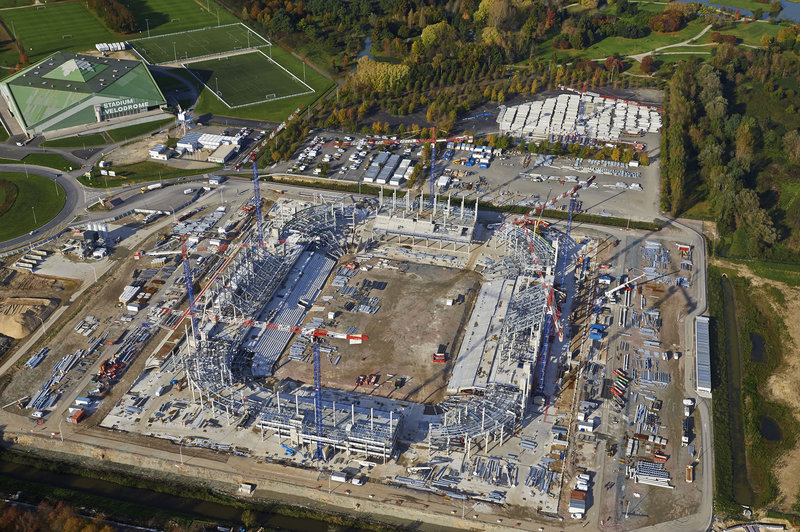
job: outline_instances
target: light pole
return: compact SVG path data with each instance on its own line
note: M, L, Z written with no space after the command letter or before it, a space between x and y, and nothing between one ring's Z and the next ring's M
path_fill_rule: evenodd
M146 21L147 28L148 38L152 35L150 35L149 23L149 19L145 19Z
M34 206L31 206L33 214L34 222L35 225L38 225L35 214L35 210Z
M98 281L98 280L95 267L94 266L94 265L87 263L91 268L93 272L95 281L96 284Z
M177 62L176 45L176 44L173 40L173 46L174 58L175 62Z
M26 179L30 178L27 170L27 166L25 162L23 161L24 170L26 175Z
M61 429L63 420L62 418L59 422L59 434L61 441L62 445L64 442L62 428Z
M40 321L42 328L42 333L43 335L46 331L46 329L45 324L43 319L37 315L34 314L35 317Z
M219 96L218 79L218 77L215 77L215 81L216 89L217 96Z
M179 444L179 451L181 463L181 467L183 467L184 463L182 453L182 446L183 438L181 438Z

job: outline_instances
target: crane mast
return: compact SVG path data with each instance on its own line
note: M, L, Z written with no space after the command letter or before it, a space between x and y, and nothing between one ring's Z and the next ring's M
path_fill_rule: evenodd
M251 154L253 177L253 181L254 195L256 220L257 225L258 243L260 246L264 244L263 221L261 210L261 201L259 183L259 178L255 153Z
M189 256L186 243L186 235L182 239L182 259L187 293L187 297L189 304L189 313L191 317L192 331L195 340L199 340L199 332L195 307L195 301L191 268L189 260Z

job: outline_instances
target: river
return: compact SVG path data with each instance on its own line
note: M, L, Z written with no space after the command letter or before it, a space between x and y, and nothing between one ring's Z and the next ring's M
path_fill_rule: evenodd
M103 497L147 507L161 509L191 516L197 519L241 524L242 509L222 504L157 492L145 489L123 486L107 481L74 475L35 469L29 466L0 461L0 476L13 480L70 489L84 494ZM256 512L258 523L270 530L293 532L315 532L327 530L329 525L324 521ZM337 530L347 531L352 529L342 527Z
M800 21L800 3L793 2L788 0L780 0L783 9L781 11L777 18L781 19L790 20L796 22ZM695 3L733 10L738 10L743 16L752 16L752 11L747 10L728 5L710 2L709 0L677 0L686 3ZM769 4L763 4L764 13L763 18L767 20L769 13Z

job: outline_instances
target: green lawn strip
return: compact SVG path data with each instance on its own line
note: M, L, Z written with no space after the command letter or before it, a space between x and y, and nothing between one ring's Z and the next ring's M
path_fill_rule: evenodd
M126 0L121 3L128 5L133 13L140 31L135 37L139 38L148 36L148 27L151 36L160 35L214 26L218 24L230 24L238 21L234 16L215 2L188 0Z
M4 181L14 185L18 190L16 199L6 212L0 215L0 241L4 241L24 234L44 224L52 219L59 213L65 202L65 194L60 185L54 184L53 180L31 173L27 174L15 172L0 172L0 181ZM34 212L36 221L34 224Z
M243 118L249 118L267 121L280 122L301 106L308 106L314 102L335 86L335 83L320 74L310 66L305 66L305 82L314 89L316 93L287 98L261 104L252 105L236 109L230 109L226 106L211 92L203 88L194 113L199 116L205 114ZM302 62L275 44L272 48L272 58L300 79L303 79L303 67Z
M16 184L10 181L4 180L0 180L0 216L6 213L12 207L18 196L18 188Z
M699 220L714 220L716 219L708 201L702 201L695 204L686 211L681 214L682 217Z
M746 261L748 268L756 275L760 277L784 283L790 286L800 286L800 265L794 264L790 264L774 263L762 261Z
M707 46L681 46L668 48L652 54L654 58L665 56L678 54L685 55L696 55L700 56L709 55L713 52L715 45L709 45Z
M144 135L151 132L158 130L171 123L176 119L173 118L168 118L163 120L141 123L109 130L105 133L115 142L120 142Z
M82 176L78 178L79 182L89 187L96 188L107 188L167 179L200 175L217 169L216 167L205 169L179 169L151 161L146 161L129 165L113 167L116 177L101 176L96 169L90 177Z
M733 514L740 508L736 503L733 496L733 462L727 391L727 364L725 338L726 331L723 315L722 305L723 299L721 283L721 275L726 271L710 265L707 269L708 305L708 313L711 319L709 331L710 338L712 388L712 406L714 449L714 478L715 482L714 497L715 512ZM703 474L711 474L708 470Z
M80 167L80 164L68 161L61 155L53 153L33 153L23 157L23 162L27 164L47 167L67 171Z
M80 148L86 146L99 146L107 144L105 137L101 134L92 134L87 135L68 137L44 141L39 145L43 147L66 148Z
M23 45L31 63L57 51L79 51L93 48L97 42L116 42L122 37L110 31L92 14L82 2L64 2L16 9L0 11L0 16L10 30L12 29ZM0 48L0 66L13 66L18 62L19 56L13 42L6 42Z

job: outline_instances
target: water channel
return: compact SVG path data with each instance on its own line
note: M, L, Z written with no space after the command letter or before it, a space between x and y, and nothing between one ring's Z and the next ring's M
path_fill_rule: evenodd
M36 469L29 466L0 461L0 475L8 479L69 489L88 495L99 496L151 508L155 508L191 516L197 519L225 522L241 523L242 509L222 504L157 492L145 489L123 486L107 481L68 474ZM270 530L300 532L315 532L328 530L328 523L312 519L291 517L257 512L258 523ZM342 531L355 529L340 527Z
M738 328L736 318L736 306L733 288L727 276L722 276L721 281L723 296L723 317L726 334L727 367L729 422L731 442L733 477L733 493L735 501L744 505L751 505L755 503L755 497L747 475L741 396L742 360L738 336Z

